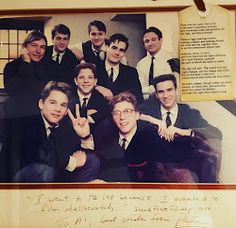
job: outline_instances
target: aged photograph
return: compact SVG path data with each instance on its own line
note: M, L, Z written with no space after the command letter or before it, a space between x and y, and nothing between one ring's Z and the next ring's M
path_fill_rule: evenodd
M236 183L235 166L236 156L233 144L236 133L235 113L232 111L236 105L233 100L227 108L227 101L182 102L180 98L181 62L179 55L179 20L177 11L121 13L117 12L102 13L38 14L20 16L0 17L0 138L1 142L0 161L0 183L9 183L121 183L213 183L217 184Z

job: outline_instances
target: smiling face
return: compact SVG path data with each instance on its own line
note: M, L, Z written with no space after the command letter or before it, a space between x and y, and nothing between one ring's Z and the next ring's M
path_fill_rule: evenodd
M146 50L147 51L152 55L154 55L160 51L162 43L162 37L160 40L157 34L153 32L147 32L149 33L145 33L143 37L144 46Z
M39 107L41 111L41 113L48 122L49 124L54 125L59 123L67 113L68 107L68 99L67 95L62 92L55 90L53 91L51 91L51 92L47 98L43 101L41 98L39 101Z
M166 80L168 81L159 82L156 86L156 94L157 98L158 98L163 106L166 110L171 110L169 109L173 108L177 101L177 90L174 85L174 83L170 80Z
M34 61L35 62L39 62L43 57L45 53L46 47L46 43L44 39L39 39L41 40L37 40L30 42L32 43L28 43L25 47L27 49L30 60Z
M124 56L126 51L126 44L125 42L116 40L117 41L115 41L109 45L108 49L107 50L107 59L108 63L112 64L110 65L115 65L119 64L121 60Z
M59 52L64 52L66 49L68 47L70 38L69 39L69 34L64 34L56 32L55 37L54 35L54 39L53 37L52 40L54 44L54 48L56 52L61 53Z
M86 96L90 94L94 88L97 82L97 80L94 75L91 69L87 68L83 69L81 69L79 73L75 79L74 78L75 83L77 86L77 88L82 95Z
M121 102L116 103L114 107L112 112L113 118L114 123L115 123L119 130L122 135L126 135L130 133L136 129L137 127L137 121L139 118L139 113L136 111L135 110L133 105L129 102L125 101L121 101Z
M105 41L106 33L103 31L99 31L97 27L95 26L91 26L89 34L90 40L92 43L95 49L99 50L101 48Z

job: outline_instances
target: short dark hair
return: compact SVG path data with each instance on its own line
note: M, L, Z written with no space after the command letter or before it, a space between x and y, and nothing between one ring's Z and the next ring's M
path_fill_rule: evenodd
M129 46L129 42L127 37L123 34L119 33L115 33L117 34L114 34L110 37L108 41L108 45L110 46L111 44L112 43L116 41L120 42L121 41L125 43L126 45L125 51L127 50Z
M41 93L41 97L42 101L45 101L52 91L59 91L65 94L70 102L72 94L72 93L70 85L67 85L69 84L63 82L49 81L45 86Z
M70 36L69 37L69 39L71 34L70 30L66 25L62 24L59 24L55 26L54 27L51 32L52 37L53 39L56 35L56 33L60 33L66 35Z
M25 39L23 43L22 44L23 47L25 47L29 44L35 41L37 41L43 39L45 42L47 47L47 39L45 35L41 32L37 30L34 30L28 34Z
M154 33L158 36L159 40L163 37L162 34L162 32L157 28L152 26L150 27L144 31L143 36L147 33L153 32Z
M156 88L157 84L161 82L168 81L172 81L174 85L175 89L177 89L177 84L176 77L172 74L162 74L164 75L160 75L154 78L153 83L153 84L156 90Z
M88 32L90 33L92 25L93 26L94 26L100 31L102 31L106 33L106 27L104 23L101 21L95 20L93 21L88 24Z
M77 77L82 69L90 69L93 73L95 78L97 78L96 71L96 65L92 63L81 63L79 64L75 67L74 76Z
M137 110L138 112L137 105L137 100L135 96L130 92L129 91L125 91L120 93L119 94L114 96L110 101L109 103L111 107L112 112L114 108L114 107L116 104L124 101L128 102L132 104L136 112Z

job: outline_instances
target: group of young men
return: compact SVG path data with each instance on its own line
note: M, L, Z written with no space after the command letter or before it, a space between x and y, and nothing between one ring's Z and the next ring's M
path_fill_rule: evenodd
M53 46L47 46L47 38L40 32L34 31L28 34L23 45L23 49L20 57L7 64L4 70L4 84L9 97L5 105L5 137L1 152L0 178L2 182L77 182L99 180L117 182L216 182L220 163L220 153L209 144L209 139L220 141L222 136L218 129L208 124L197 110L192 109L187 105L177 103L177 83L173 71L179 72L179 62L161 48L162 40L162 32L153 26L145 30L143 37L144 46L148 55L139 61L136 69L127 65L125 54L129 46L128 38L124 34L116 33L106 40L106 26L100 21L92 21L88 27L90 40L81 44L80 48L73 48L69 49L70 31L68 27L62 24L56 25L52 31Z

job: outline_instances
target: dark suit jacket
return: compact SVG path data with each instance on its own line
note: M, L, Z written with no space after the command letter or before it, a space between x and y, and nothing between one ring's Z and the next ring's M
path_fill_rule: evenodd
M189 144L183 144L182 142L178 141L170 143L160 138L156 130L153 126L142 121L138 121L138 128L130 143L125 151L118 145L119 139L118 129L111 123L107 122L103 124L102 131L96 132L95 134L96 150L101 161L101 171L98 177L106 181L122 182L150 182L159 181L156 179L155 166L155 162L171 161L178 162L188 157L190 153L186 149Z
M82 44L83 53L84 57L84 61L88 63L92 63L96 65L97 67L101 64L103 64L105 59L106 59L106 54L105 52L104 60L99 60L101 59L97 56L95 54L92 49L92 42L89 40L83 43ZM106 45L107 44L107 40L105 40Z
M97 112L91 115L95 123L91 125L95 125L106 118L109 118L110 116L110 109L107 101L100 93L95 90L93 90L90 98L85 109L86 110L82 110L79 97L76 91L75 90L74 95L71 102L71 109L74 110L76 104L79 104L80 108L80 112L81 116L86 117L87 117L87 110L89 109L93 109L97 110Z
M59 127L55 129L54 134L54 139L52 143L50 143L46 135L46 130L41 115L25 118L17 119L11 131L9 131L3 144L2 149L0 154L1 160L1 167L0 165L2 179L7 179L7 181L11 181L11 179L16 172L21 169L25 166L31 163L44 163L59 170L64 170L67 165L69 161L69 156L74 152L81 149L80 144L80 139L74 131L72 127L68 122L64 121L61 123Z
M105 68L105 62L104 64L97 68L98 80L98 85L100 85L110 89L114 95L116 95L120 93L128 90L136 96L138 102L140 103L143 101L143 97L142 93L141 86L139 79L138 74L136 69L130 66L125 65L120 63L119 68L119 74L116 80L112 83L110 81L109 77Z
M60 63L61 73L60 76L56 81L62 81L68 83L72 86L74 86L74 82L73 80L75 76L74 73L75 66L79 64L80 62L72 52L71 50L67 48L65 51L65 52ZM48 46L45 53L45 59L48 61L52 60L53 46L53 45L49 46Z
M4 86L8 95L10 96L10 100L7 100L5 108L7 116L15 116L30 115L35 114L38 107L38 101L40 97L41 92L45 85L48 81L53 80L59 77L60 71L57 65L52 61L45 61L44 59L37 63L33 62L29 63L25 62L22 58L17 58L11 62L7 63L4 69Z
M184 129L193 129L195 133L195 137L191 138L186 137L187 141L183 140L182 137L178 137L173 141L179 140L181 145L181 140L183 145L186 145L185 151L191 151L191 156L185 157L187 158L182 157L182 164L175 163L169 166L173 167L188 168L196 173L199 179L199 182L215 182L220 168L221 158L221 143L222 135L218 128L211 125L203 118L198 110L190 108L187 104L178 104L178 114L176 122L174 126ZM155 97L151 97L142 104L139 109L140 109L141 113L147 114L159 119L161 119L161 112L160 108L161 106L159 100ZM180 144L180 149L182 147ZM178 161L181 162L181 159Z

